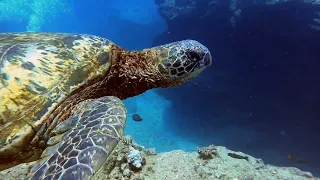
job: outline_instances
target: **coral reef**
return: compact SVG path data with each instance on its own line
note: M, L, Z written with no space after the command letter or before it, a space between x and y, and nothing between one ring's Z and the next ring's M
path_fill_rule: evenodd
M211 145L207 147L199 148L197 152L186 152L179 150L163 153L156 154L153 149L146 149L136 143L127 135L119 144L105 163L94 176L93 180L109 179L118 180L150 180L179 179L189 180L200 179L204 180L223 179L227 180L232 179L242 180L255 179L267 179L271 180L286 179L296 180L311 179L317 179L311 173L302 171L296 168L290 167L278 167L270 165L265 165L261 159L257 159L241 152L235 152L224 147ZM23 179L27 173L29 164L22 164L4 171L0 172L0 179ZM203 155L212 157L205 159L201 158ZM132 170L131 165L137 167ZM236 154L231 157L230 154ZM236 158L238 157L247 157L245 158Z

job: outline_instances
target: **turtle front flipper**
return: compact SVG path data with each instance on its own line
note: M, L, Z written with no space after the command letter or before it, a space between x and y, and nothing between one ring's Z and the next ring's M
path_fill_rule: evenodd
M90 179L96 171L100 168L112 151L115 148L123 134L126 118L126 110L120 99L108 96L97 99L86 100L78 104L79 109L68 119L60 124L52 131L55 135L49 139L48 143L49 145L42 155L43 159L32 169L28 177L32 179L60 179L67 180Z

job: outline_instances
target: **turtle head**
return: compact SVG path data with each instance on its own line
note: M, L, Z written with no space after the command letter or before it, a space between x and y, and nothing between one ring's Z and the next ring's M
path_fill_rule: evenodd
M212 59L211 55L207 47L206 47L197 41L193 40L184 40L156 47L154 48L160 51L158 61L158 69L160 73L168 78L175 84L175 82L178 84L182 83L188 80L192 79L202 72L205 68L211 65Z
M211 55L207 47L206 47L197 41L193 40L185 40L163 45L141 50L142 51L129 51L124 49L117 45L113 45L110 51L111 64L112 64L106 74L106 78L103 80L104 84L102 92L104 92L103 96L110 95L116 96L123 99L141 94L150 89L157 88L166 88L176 86L194 78L202 72L206 68L211 65L212 59ZM108 92L104 90L108 88Z

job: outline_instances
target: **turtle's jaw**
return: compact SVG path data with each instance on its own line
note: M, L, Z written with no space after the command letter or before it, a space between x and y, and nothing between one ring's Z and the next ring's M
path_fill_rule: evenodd
M204 70L212 64L212 58L210 52L207 52L197 64L195 64L193 69L189 72L191 74L189 75L192 79L193 78L197 76Z

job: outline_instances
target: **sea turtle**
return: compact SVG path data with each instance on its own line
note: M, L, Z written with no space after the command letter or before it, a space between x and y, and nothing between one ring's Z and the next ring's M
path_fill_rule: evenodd
M139 51L128 51L108 40L97 36L82 34L52 33L0 33L0 171L21 163L38 160L37 164L30 170L29 179L89 179L103 163L122 137L126 120L126 110L121 100L140 94L149 89L171 87L192 79L211 64L212 59L208 48L196 41L192 40L180 41Z

